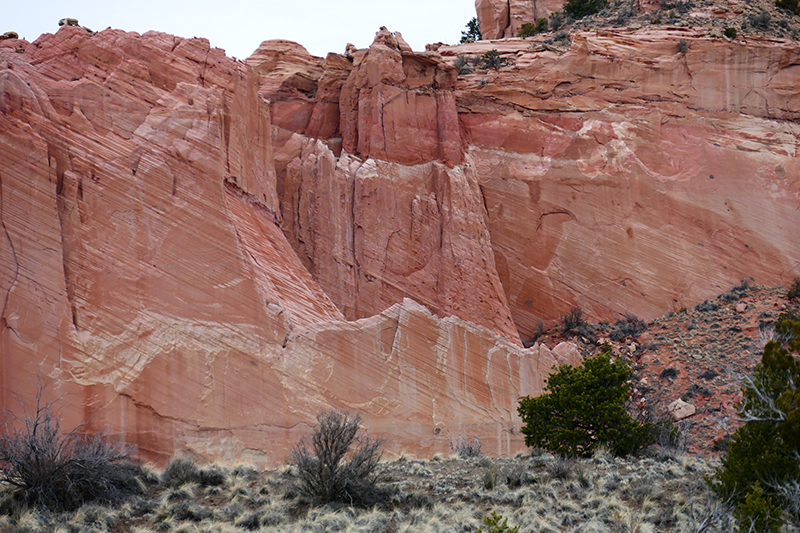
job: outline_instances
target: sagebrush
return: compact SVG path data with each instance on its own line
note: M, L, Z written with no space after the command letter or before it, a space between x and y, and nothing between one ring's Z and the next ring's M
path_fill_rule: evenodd
M323 504L335 502L359 506L375 505L383 496L379 486L381 479L381 440L367 438L360 429L361 416L344 413L336 410L322 412L317 418L317 424L309 441L304 439L293 448L289 461L296 466L300 492L311 499L313 503Z

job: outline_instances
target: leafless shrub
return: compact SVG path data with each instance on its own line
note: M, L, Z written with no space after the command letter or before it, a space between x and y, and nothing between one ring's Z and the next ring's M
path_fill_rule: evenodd
M366 438L359 429L362 416L347 414L334 410L321 413L317 418L317 424L309 443L305 438L291 451L290 462L297 467L299 480L299 492L308 497L315 503L341 503L360 506L369 506L378 502L384 495L378 485L382 475L380 464L382 441ZM351 451L353 444L356 448Z
M774 489L776 493L782 500L782 509L788 513L796 525L800 525L800 481L796 479L788 479L781 483L769 483L770 487Z
M481 455L482 444L479 438L475 437L471 437L459 436L455 442L450 442L449 446L452 452L460 457L465 459L468 458L480 457Z
M44 387L40 385L37 390L35 413L29 413L23 405L23 419L5 414L4 433L0 438L0 482L14 487L19 494L24 505L56 511L73 510L88 502L114 503L143 491L137 478L141 473L141 467L130 462L133 449L121 442L108 439L103 434L85 435L79 433L86 425L81 424L63 436L60 431L60 423L53 408L54 403L45 403L42 398ZM21 423L23 429L11 429L14 422Z

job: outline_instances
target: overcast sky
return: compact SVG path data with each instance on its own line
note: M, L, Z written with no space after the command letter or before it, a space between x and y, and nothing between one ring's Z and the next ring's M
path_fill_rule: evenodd
M142 33L149 30L157 30L185 37L207 37L213 46L225 49L228 55L243 59L249 56L263 40L281 38L296 41L303 45L314 55L323 56L331 51L342 53L349 41L359 48L369 47L379 26L385 26L392 31L399 31L414 50L424 50L425 44L434 42L457 43L466 24L475 15L474 0L352 0L340 1L318 0L266 0L256 1L234 0L211 1L207 0L137 0L129 1L107 0L6 0L2 9L0 33L14 31L31 42L42 33L54 33L58 28L58 20L65 17L76 18L84 26L96 31L109 27Z

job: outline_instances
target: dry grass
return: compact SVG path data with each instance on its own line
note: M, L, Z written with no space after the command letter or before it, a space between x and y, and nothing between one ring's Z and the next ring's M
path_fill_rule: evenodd
M589 459L566 461L542 452L506 459L452 457L435 460L410 460L405 458L383 463L389 478L384 487L391 496L380 506L364 510L341 504L316 507L299 492L296 472L290 468L260 472L250 468L229 469L218 466L204 467L224 476L213 484L203 485L193 480L174 487L169 477L151 471L150 478L158 478L158 482L149 484L145 495L116 508L91 505L72 513L55 514L32 511L0 514L0 531L119 532L155 533L164 531L188 533L217 532L331 532L364 533L377 531L412 532L477 532L484 516L494 511L508 518L509 527L520 526L520 533L561 532L604 532L700 531L700 524L706 524L704 531L731 531L730 516L716 504L701 477L713 473L713 464L687 455L656 455L620 460L601 450ZM485 481L488 475L494 480L490 487Z

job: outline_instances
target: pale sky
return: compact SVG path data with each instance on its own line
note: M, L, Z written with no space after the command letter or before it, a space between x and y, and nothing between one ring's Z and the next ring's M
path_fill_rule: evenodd
M424 50L425 44L434 42L457 43L466 24L475 15L474 0L350 0L338 1L316 0L263 0L259 2L240 0L207 1L136 0L132 1L102 0L6 0L0 14L0 32L13 31L32 42L42 33L56 33L59 19L67 17L77 18L82 26L98 31L109 27L142 33L149 30L157 30L184 37L204 37L209 39L212 46L225 49L229 56L245 59L265 40L281 38L299 42L313 54L324 57L329 52L343 53L348 42L359 48L369 47L379 26L385 26L392 31L399 31L415 51Z

